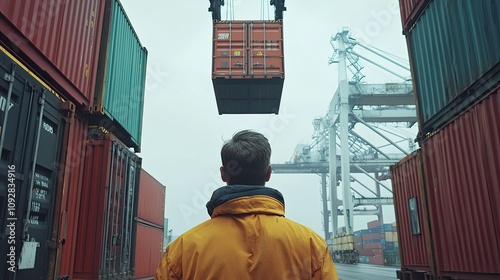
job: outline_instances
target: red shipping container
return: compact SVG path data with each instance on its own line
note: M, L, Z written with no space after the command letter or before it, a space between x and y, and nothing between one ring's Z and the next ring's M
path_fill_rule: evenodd
M137 213L137 192L139 181L139 171L141 163L141 159L130 151L126 146L111 135L102 133L97 129L90 129L88 136L87 152L85 159L83 182L83 190L81 197L79 220L79 228L77 232L73 274L69 279L105 279L112 276L119 279L127 279L133 275L134 238L135 224L134 219Z
M381 243L370 243L366 244L363 244L363 248L366 249L381 249L383 248L383 244Z
M405 32L407 32L418 19L425 10L428 5L432 0L399 0L401 19L403 30Z
M139 190L138 213L138 217L140 221L144 221L158 225L163 227L164 223L165 190L167 188L158 181L143 169L141 169L140 178Z
M355 238L354 236L354 240L355 244L357 242L362 242L363 241L363 237L361 236L356 236Z
M362 237L363 242L372 240L383 239L385 238L385 233L373 233L369 234L364 234Z
M374 256L370 256L369 260L369 264L376 265L385 265L385 259L383 255L378 255Z
M398 240L400 248L401 262L402 270L434 271L431 258L433 256L429 250L430 243L429 226L427 218L426 197L422 188L421 155L420 150L406 157L399 162L391 167L392 180L394 204L396 216L396 222L398 226ZM410 213L410 199L416 199L416 209ZM412 230L412 222L416 224ZM417 216L418 220L413 217Z
M156 269L163 254L163 228L159 228L150 226L139 222L137 225L137 229L135 251L135 275L136 279L142 279L150 277L154 277Z
M50 82L55 80L56 89L64 94L78 105L88 107L93 97L96 78L96 74L103 21L105 0L73 1L42 1L32 0L20 1L10 0L3 1L0 7L0 30L3 35L0 40L28 64Z
M66 125L64 129L65 133L63 147L63 152L60 169L62 172L58 179L59 185L57 199L59 204L55 213L57 224L55 228L55 234L59 243L57 249L57 257L54 268L56 276L72 275L77 232L79 227L78 221L80 200L82 189L82 183L84 163L86 155L86 147L88 124L79 112L75 112L73 103L65 102L65 115Z
M219 114L237 114L252 113L256 114L269 113L278 114L284 80L283 31L283 25L281 21L230 21L214 23L213 42L213 57L212 78Z
M428 194L429 208L438 272L440 276L454 276L463 279L500 279L500 172L500 85L487 96L427 139L422 146L426 187Z
M375 228L380 226L380 224L379 220L375 220L367 223L367 227L368 229Z

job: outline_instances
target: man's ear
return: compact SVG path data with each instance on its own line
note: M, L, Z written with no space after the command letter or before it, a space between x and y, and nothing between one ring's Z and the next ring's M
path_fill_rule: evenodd
M222 181L227 183L227 179L225 173L224 168L222 165L220 168L220 173Z
M265 179L265 182L268 182L270 179L272 171L272 166L269 166Z

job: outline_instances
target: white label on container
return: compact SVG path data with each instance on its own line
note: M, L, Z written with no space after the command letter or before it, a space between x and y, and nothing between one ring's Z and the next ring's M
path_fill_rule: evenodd
M218 39L229 39L229 33L219 33L218 35Z
M6 102L7 104L7 99L5 97L1 96L0 97L0 109L5 112ZM15 105L11 102L9 108L9 110Z
M44 130L51 134L54 134L54 128L49 124L45 122L43 122L43 126Z

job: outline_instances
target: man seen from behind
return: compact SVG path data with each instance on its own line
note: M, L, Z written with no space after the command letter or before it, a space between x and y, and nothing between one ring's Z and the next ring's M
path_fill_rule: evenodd
M169 245L156 271L155 280L185 279L190 280L286 280L304 279L339 280L325 240L309 228L285 218L284 213L285 205L283 197L279 191L265 186L271 177L272 168L270 164L271 148L269 142L262 134L249 130L244 130L235 134L232 139L223 145L221 152L222 164L220 168L221 178L227 185L215 190L206 206L211 218L186 232Z

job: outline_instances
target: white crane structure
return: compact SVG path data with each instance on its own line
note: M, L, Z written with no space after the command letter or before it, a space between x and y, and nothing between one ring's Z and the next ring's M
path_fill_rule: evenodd
M292 162L283 164L273 164L274 173L316 173L321 175L321 190L324 234L327 241L337 234L339 229L338 217L343 215L345 228L341 231L347 234L353 234L353 215L376 215L383 224L382 205L392 205L392 197L381 197L381 187L392 193L392 188L381 181L389 178L389 167L404 157L414 148L413 139L399 136L403 141L394 141L386 134L391 132L371 124L390 123L405 123L405 127L410 127L417 122L416 109L413 94L411 79L399 74L392 70L359 53L354 48L358 46L395 65L410 73L409 67L397 61L381 50L360 42L350 36L346 27L331 38L331 44L334 49L334 54L330 60L330 64L338 64L338 85L325 116L313 120L314 133L312 137L313 143L309 145L297 145ZM366 61L400 78L400 82L373 84L367 84L362 81L364 77L360 60ZM396 154L386 152L353 129L356 124L361 124L387 141L387 144L400 151ZM355 177L354 173L363 174L375 183L375 191ZM397 144L404 141L410 144L407 150ZM342 199L338 198L337 185L342 187ZM374 210L359 209L359 206L375 207ZM348 81L347 70L354 75ZM366 191L370 192L370 197L365 196ZM340 147L340 154L337 154L337 147ZM358 185L366 190L361 192ZM353 191L358 197L352 196Z

